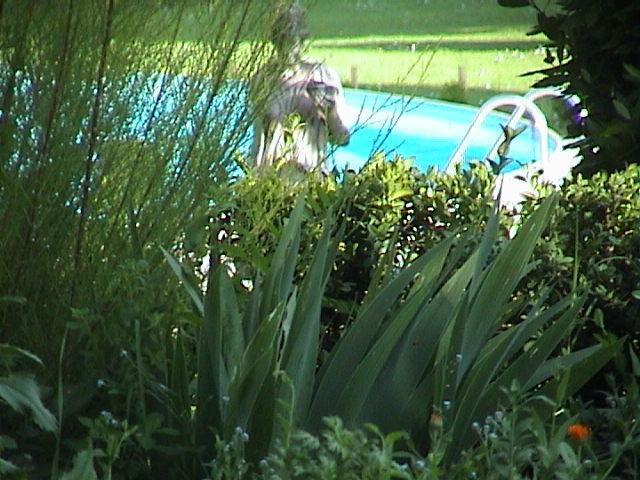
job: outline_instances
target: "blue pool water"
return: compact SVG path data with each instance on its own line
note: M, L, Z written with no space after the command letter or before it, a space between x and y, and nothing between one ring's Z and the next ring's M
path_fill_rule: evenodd
M444 169L449 158L469 128L478 109L471 106L449 102L418 98L407 100L400 96L363 90L345 89L347 106L348 124L354 129L349 146L335 149L330 159L330 166L334 165L340 169L347 167L358 170L375 150L381 151L389 155L398 154L408 157L414 157L414 163L421 171L433 166ZM502 132L501 126L508 122L508 114L494 113L489 115L474 135L468 149L464 153L462 162L483 159ZM527 129L512 142L508 155L514 162L504 170L515 169L539 156L537 141L531 128ZM549 150L553 152L559 141L558 136L550 131Z

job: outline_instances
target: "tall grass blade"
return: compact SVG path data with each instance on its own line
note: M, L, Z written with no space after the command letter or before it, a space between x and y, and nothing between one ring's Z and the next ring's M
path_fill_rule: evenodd
M190 409L189 389L190 377L186 362L183 336L180 331L173 342L173 353L171 363L171 368L169 376L169 388L174 396L175 402L173 412L178 417L191 414Z
M331 233L333 226L333 219L330 215L325 222L323 233L314 252L311 264L300 289L300 298L297 304L285 345L282 360L282 367L294 388L294 420L301 422L307 414L313 391L316 366L319 351L321 306L327 281L337 253L337 246L335 241L331 242Z
M450 237L417 259L383 287L376 296L362 306L353 325L338 342L318 374L316 390L309 414L308 424L321 427L320 419L334 411L336 400L347 385L350 377L346 372L353 372L367 353L384 319L409 285L416 280L417 276L423 285L429 285L436 280L443 261L455 239ZM419 303L425 299L415 299L415 309Z
M204 305L200 289L195 286L191 280L187 271L179 261L170 253L162 247L160 248L165 258L172 270L179 280L192 300L199 314L204 316Z
M624 344L624 339L616 339L616 340L580 350L551 361L542 369L540 377L546 376L552 372L556 373L560 370L561 374L544 384L538 393L548 398L555 398L559 402L563 402L578 391L592 376L606 365L622 348ZM548 415L553 414L548 405L541 404L539 408L542 412ZM562 396L557 395L561 392Z
M140 320L136 319L134 323L135 347L136 355L135 359L136 365L136 371L138 395L138 399L143 425L146 425L147 413L146 403L145 372L142 347Z
M63 367L63 363L68 333L68 329L66 329L62 339L58 360L57 385L56 394L58 421L56 433L56 440L54 454L52 462L51 476L54 480L58 478L59 474L59 468L62 439L62 428L64 416L64 390Z
M247 430L254 407L263 388L265 380L273 373L278 346L277 341L280 326L285 309L285 305L281 304L269 317L262 322L245 350L235 375L229 386L228 402L224 413L225 421L224 433L226 438L230 438L234 429L238 427ZM275 401L272 399L263 399L262 401ZM295 302L295 298L291 300Z
M283 230L269 269L264 279L263 290L263 297L261 303L259 318L266 318L280 302L286 301L291 292L300 243L300 231L305 206L304 195L299 195L289 218Z
M460 383L491 334L497 326L497 322L502 319L501 313L506 303L519 281L527 270L533 249L549 220L551 210L556 201L556 196L549 196L522 226L514 239L508 242L492 263L476 293L469 308L469 317L465 324L461 349L460 353L462 357L457 370L456 383ZM482 242L490 242L487 236Z
M203 323L200 333L198 349L198 375L197 391L196 440L198 445L207 446L207 455L213 454L213 432L221 433L223 426L223 408L224 400L228 398L228 391L229 379L223 356L223 323L224 319L222 315L226 299L221 277L226 276L225 267L218 264L210 271L204 307Z

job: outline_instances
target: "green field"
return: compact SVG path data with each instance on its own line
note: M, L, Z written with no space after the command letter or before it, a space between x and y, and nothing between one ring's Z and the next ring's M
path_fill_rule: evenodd
M526 92L537 77L521 75L544 67L544 37L526 35L535 21L534 11L500 7L495 0L356 0L349 1L325 0L315 2L309 6L308 16L312 38L309 50L310 56L324 60L339 71L345 85L461 101L477 104L498 92Z

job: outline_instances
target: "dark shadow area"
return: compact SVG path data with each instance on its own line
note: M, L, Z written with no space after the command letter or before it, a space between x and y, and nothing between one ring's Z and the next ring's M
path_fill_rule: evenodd
M418 42L407 40L379 41L357 40L345 42L338 41L334 43L329 41L318 41L312 45L317 48L331 48L336 49L345 48L365 48L380 49L388 51L407 50L415 49L416 51L433 49L470 50L534 50L544 43L538 40L531 39L522 41L457 41L453 40L437 41L418 41Z
M451 95L447 94L447 86L443 87L442 85L425 83L421 84L403 85L396 83L391 83L369 84L360 83L356 88L381 92L385 92L403 95L445 100L474 105L479 105L493 96L504 92L504 90L476 88L470 87L464 88L462 92ZM353 88L345 78L345 87L349 88Z
M501 31L506 28L527 31L535 22L535 11L531 9L512 9L501 7L495 1L479 0L454 1L450 0L430 0L426 1L408 0L321 0L307 0L310 31L313 38L353 38L371 36L441 35L462 34L480 34L484 32Z

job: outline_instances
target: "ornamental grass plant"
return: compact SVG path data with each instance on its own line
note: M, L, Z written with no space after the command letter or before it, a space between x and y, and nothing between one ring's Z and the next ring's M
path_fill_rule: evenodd
M434 448L430 441L429 418L438 415L446 442L437 445L444 466L453 465L464 448L472 447L472 425L506 402L504 391L514 384L554 398L561 404L618 351L620 342L615 340L555 356L551 355L578 324L585 297L577 292L552 305L546 306L547 291L529 305L511 296L530 266L530 255L549 218L555 201L553 195L523 224L514 240L504 241L493 255L499 217L491 215L481 241L467 257L469 235L449 236L401 270L386 269L387 274L375 275L353 322L319 366L322 300L343 231L330 214L323 223L322 233L302 279L296 272L305 198L299 196L266 272L257 274L250 291L235 290L224 265L217 265L209 275L206 296L201 300L196 285L190 284L176 258L166 255L204 319L199 335L195 425L202 445L213 445L214 432L229 441L236 427L247 433L247 457L256 460L269 453L278 442L286 445L293 429L302 428L319 433L323 417L338 416L349 429L373 423L386 432L404 429L422 451ZM533 407L541 417L554 413L543 401ZM515 317L519 323L506 326Z
M154 272L163 260L157 247L175 245L192 220L206 214L208 186L227 181L237 149L245 140L252 119L246 103L246 91L241 82L252 78L259 83L257 73L268 61L277 70L274 52L267 40L275 3L246 1L240 4L219 0L205 4L184 0L167 10L160 2L76 1L1 2L0 9L0 220L2 231L0 246L0 294L21 301L0 303L0 338L38 352L47 366L55 365L63 333L74 311L111 312L118 307L104 297L106 292L125 299L128 293L122 287L126 270L135 277L135 269ZM201 48L195 49L177 40L179 34L194 18L200 20ZM265 85L255 85L255 102L268 93ZM111 320L101 320L90 328L112 330ZM66 345L69 352L80 347L74 334Z

